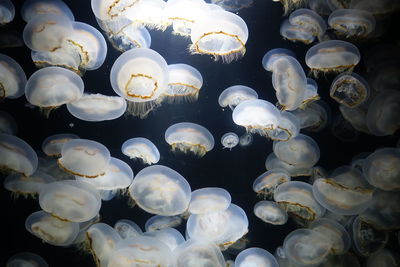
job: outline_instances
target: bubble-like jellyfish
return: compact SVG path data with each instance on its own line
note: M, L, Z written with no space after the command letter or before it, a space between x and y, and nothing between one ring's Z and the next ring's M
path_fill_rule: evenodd
M362 77L355 73L342 73L336 77L333 81L331 85L330 92L330 96L340 104L344 105L350 108L356 107L365 102L368 98L370 93L369 94L370 89L368 83Z
M64 134L57 134L49 136L42 142L42 150L47 156L54 157L60 157L61 155L62 148L64 144L65 143L72 139L79 139L79 136L72 134L62 133Z
M158 162L160 158L160 154L156 146L151 141L146 138L140 137L132 138L125 141L122 145L121 150L123 154L127 156L131 159L139 159L143 161L143 163L150 165Z
M154 165L142 169L135 177L132 183L129 187L129 195L138 205L142 209L152 214L167 216L177 215L183 213L188 208L191 192L190 186L184 177L174 170L162 165Z
M297 25L308 32L309 32L314 36L319 38L325 33L327 26L323 18L313 10L305 8L299 8L301 9L297 9L290 14L289 19L290 23L293 25Z
M313 79L309 78L305 79L307 80L306 89L303 95L303 98L300 106L299 107L303 109L304 109L313 102L319 100L320 98L319 94L318 93L318 86L317 82Z
M312 172L313 167L300 167L293 165L291 165L281 160L280 160L273 152L268 155L266 159L265 164L267 170L280 169L282 169L286 171L291 177L304 176L310 176Z
M318 132L322 130L329 123L330 117L330 113L327 105L320 101L316 101L318 102L313 102L303 108L299 108L291 112L291 113L295 115L299 121L301 129L303 129L312 132Z
M274 256L270 253L262 248L252 247L253 248L248 248L240 252L237 256L235 260L235 267L246 267L250 266L267 267L279 267L279 265Z
M0 3L0 25L2 25L6 24L10 22L14 19L15 13L15 8L13 4L10 0L2 0Z
M164 31L172 22L167 18L165 10L166 6L166 2L163 0L147 0L145 1L135 1L135 4L127 8L124 14L125 17L130 20L132 24L136 27L145 27L149 29L155 29Z
M309 183L312 184L319 178L324 178L329 176L328 173L328 171L324 168L320 166L313 166L311 172L311 174L308 180Z
M22 18L25 22L28 22L37 16L41 16L46 14L62 15L68 17L72 21L76 20L75 19L73 14L69 7L61 0L28 0L23 3L21 10L21 14Z
M197 100L200 90L203 84L203 79L201 73L195 68L189 65L185 64L172 64L168 66L169 80L168 84L168 88L164 94L166 98L169 103L179 103L184 101L193 102Z
M286 170L282 169L272 169L270 170L265 172L260 175L254 180L253 185L253 191L257 193L260 196L267 199L272 199L275 189L281 184L290 181L291 179L290 175Z
M198 124L187 122L183 122L174 124L167 128L165 135L165 139L167 143L171 146L173 151L177 150L181 151L185 153L189 152L189 151L200 157L204 156L207 152L213 149L214 145L214 139L212 134L204 127Z
M305 61L307 66L311 69L311 73L316 76L320 73L338 73L342 72L347 71L351 72L355 66L359 63L360 59L360 53L357 47L351 43L345 41L337 40L327 40L319 43L309 48L305 56Z
M286 212L280 205L273 201L269 201L263 200L265 201L260 201L255 204L253 211L255 216L262 220L264 222L275 225L282 225L286 223L288 218L288 214Z
M45 157L39 157L38 160L38 165L37 170L38 170L54 177L57 181L64 180L73 180L76 178L73 174L66 172L58 165L58 161L57 158Z
M334 29L336 34L348 38L366 38L375 30L376 22L374 16L369 12L365 10L355 9L335 9L330 15L328 19L328 23L330 27Z
M173 228L165 228L163 229L154 231L146 232L142 235L147 236L153 237L155 238L159 241L166 244L170 249L172 251L178 246L184 242L185 242L185 239L179 231Z
M230 132L226 133L221 137L221 143L223 146L223 148L229 148L230 151L233 147L234 147L238 145L239 141L239 138L236 133Z
M156 215L151 217L147 220L145 224L145 228L146 232L160 230L166 228L175 227L179 226L182 222L182 218L178 215L174 216L164 216Z
M27 79L24 71L21 67L15 60L8 56L0 53L0 100L6 98L10 98L12 99L17 98L23 95L25 86Z
M190 36L192 43L190 47L191 54L204 54L213 56L216 61L221 58L224 63L229 63L244 56L246 50L245 45L248 38L248 29L244 20L236 14L227 11L216 10L212 11L209 11L207 15L195 21Z
M211 0L211 3L215 5L217 5L223 9L232 12L237 12L242 9L250 7L253 3L255 1L251 0Z
M228 191L222 188L214 187L207 187L205 188L197 189L191 193L191 199L189 204L188 211L192 214L203 214L212 212L216 212L226 210L229 206L231 202L231 196Z
M41 239L45 242L55 246L67 246L71 244L75 239L78 234L79 230L79 223L62 220L44 211L35 212L28 216L25 222L25 228L32 234L37 237Z
M397 254L395 251L391 250L385 248L369 256L367 260L366 267L381 266L389 266L393 267L398 266L400 265L400 258L397 251Z
M16 122L14 118L8 113L0 110L0 133L5 134L11 135L15 135L18 127Z
M293 51L290 50L285 48L274 48L265 53L262 59L262 64L265 70L268 71L272 72L273 71L273 67L275 60L285 56L290 56L294 58L296 58L296 56Z
M6 266L7 267L16 267L27 266L44 267L48 267L48 265L44 259L40 256L37 254L30 252L22 252L15 254L7 261Z
M118 57L111 68L110 77L112 87L115 92L122 97L129 101L127 110L129 114L143 118L147 116L152 110L160 105L162 98L168 87L168 66L164 58L155 51L147 48L139 48L126 51Z
M22 196L26 197L30 196L34 197L39 194L44 185L52 182L56 181L54 177L43 172L38 170L36 170L32 175L26 176L22 174L16 173L12 173L5 178L4 183L4 188L12 192L16 196L22 195Z
M81 60L77 53L67 51L65 48L60 48L53 52L31 51L31 58L33 62L37 68L43 68L51 66L56 67L60 67L65 68L72 71L81 76L83 75L85 70L79 68Z
M118 234L119 234L122 239L125 239L141 235L143 234L143 232L138 225L134 222L130 220L126 219L120 219L115 223L114 228Z
M26 176L32 175L36 171L38 164L38 158L36 153L28 143L21 139L15 136L11 135L4 134L0 134L0 169L8 171L14 171L25 175Z
M305 44L309 44L315 41L315 37L312 32L311 32L304 28L300 25L290 23L289 19L285 19L281 24L280 29L280 35L286 40L288 40L294 42L301 42Z
M45 211L60 219L75 222L84 222L89 220L96 216L100 210L101 204L100 195L94 187L84 182L69 180L59 181L46 184L39 194L39 203L41 208Z
M253 138L252 134L245 132L247 133L242 134L239 139L239 145L243 147L245 147L250 146L253 142Z
M228 106L233 110L237 105L246 100L258 99L258 95L256 91L253 89L247 86L241 85L235 85L227 88L222 91L218 99L218 102L220 106L224 108L224 107Z

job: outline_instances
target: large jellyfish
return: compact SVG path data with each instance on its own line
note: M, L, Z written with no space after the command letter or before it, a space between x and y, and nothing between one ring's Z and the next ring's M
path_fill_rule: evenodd
M225 107L228 106L233 110L237 105L246 100L257 99L258 99L258 95L256 91L253 89L247 86L241 85L235 85L227 88L222 91L218 99L218 102L221 107Z
M355 9L335 9L330 15L328 19L328 23L330 27L334 29L337 35L346 37L347 38L366 38L374 31L376 23L374 16L369 12L365 10Z
M62 148L64 144L65 143L72 139L79 139L79 136L78 136L74 134L67 134L61 133L63 134L57 134L49 136L44 140L41 147L42 147L42 151L48 156L53 157L60 157L61 155Z
M280 205L273 201L269 201L263 200L265 201L260 201L255 204L253 211L254 215L263 221L270 224L277 225L282 225L286 223L288 218L288 214L287 213Z
M171 22L166 15L165 9L167 4L164 0L148 0L144 1L137 1L134 5L127 8L124 15L127 19L131 20L133 25L136 27L145 27L149 29L165 30L171 23Z
M24 71L21 67L15 60L8 56L0 53L0 100L4 98L17 98L23 95L26 82L26 76Z
M0 2L0 25L2 25L6 24L10 22L14 19L15 13L15 8L13 4L10 0L3 0L1 1Z
M365 102L368 98L370 93L370 89L368 83L362 77L355 73L342 73L336 77L333 81L331 85L330 92L330 96L339 103L346 106L350 108L356 107Z
M122 145L121 149L122 153L132 159L141 159L144 163L149 165L154 164L158 162L160 158L160 154L156 146L149 140L145 138L141 137L135 137L137 138L132 138L125 141Z
M76 20L75 19L73 14L69 7L61 0L28 0L23 3L21 10L21 15L24 21L28 22L37 16L41 16L45 14L51 14L64 16L68 17L72 21Z

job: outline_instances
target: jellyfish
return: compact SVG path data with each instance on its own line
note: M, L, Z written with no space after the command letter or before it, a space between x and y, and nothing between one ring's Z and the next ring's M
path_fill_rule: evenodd
M367 38L374 31L376 23L374 16L369 12L365 10L355 9L335 9L330 15L328 19L328 23L330 27L334 29L336 34L340 36L344 36L346 38Z
M321 16L329 16L331 13L332 12L327 2L329 1L321 0L308 0L308 7L312 10L317 13Z
M98 214L90 220L83 222L79 223L79 231L77 236L73 242L73 245L75 245L80 249L85 249L86 233L89 228L90 227L94 224L99 222L100 220L100 215Z
M272 72L274 70L273 68L275 60L285 56L289 56L295 58L296 58L295 54L291 50L284 48L274 48L265 53L262 59L262 64L265 70L268 71Z
M215 5L217 5L223 9L232 12L237 12L242 9L250 7L253 3L255 1L251 0L211 0L211 3Z
M226 133L221 137L221 144L222 144L224 149L227 148L230 150L234 147L238 145L239 141L239 138L236 133L230 132Z
M253 211L256 217L260 219L264 222L274 225L282 225L286 223L288 218L288 214L286 212L283 208L273 201L269 201L263 200L265 201L260 201L255 204Z
M318 86L317 82L313 79L309 78L307 78L307 82L306 89L304 93L302 101L300 107L304 109L307 106L311 104L311 103L320 99L320 97L318 94Z
M258 95L256 91L253 89L247 86L241 85L235 85L227 88L222 91L218 99L218 102L220 106L224 108L224 107L228 106L233 110L237 105L246 100L258 99Z
M154 231L159 230L166 228L175 227L179 226L182 222L182 218L178 215L174 216L164 216L156 215L151 217L147 220L145 224L145 228L146 232Z
M165 31L167 27L172 23L167 17L165 11L167 3L163 0L147 0L145 1L137 1L134 5L127 8L124 14L125 17L130 20L135 27L145 27L149 29L153 29Z
M111 120L116 119L120 117L125 113L127 106L126 100L124 98L117 96L108 96L101 94L88 94L84 93L80 99L73 102L67 103L67 108L70 113L75 117L82 120L89 121L100 121Z
M64 134L57 134L49 136L42 142L42 150L47 156L54 157L60 157L61 155L62 148L64 144L65 143L72 139L79 139L79 136L72 134L62 133Z
M262 248L252 247L253 248L248 248L240 252L237 256L235 260L235 267L245 267L249 266L268 267L279 267L279 265L274 256L270 253Z
M333 11L337 9L346 9L350 8L350 2L352 1L348 0L343 1L337 0L328 0L327 3L332 12Z
M253 141L253 137L252 134L246 132L240 136L239 141L239 145L243 147L249 146L251 145Z
M291 111L292 114L296 116L300 124L300 128L310 132L318 132L325 128L329 124L330 118L330 112L329 107L326 103L319 100L320 101L312 102L305 107L301 107L295 110Z
M360 54L358 48L354 45L348 42L339 40L327 40L319 43L311 47L307 52L305 56L305 61L307 66L311 69L311 73L316 76L320 73L338 73L342 72L347 71L351 72L360 60Z
M48 117L52 110L59 107L64 104L78 100L82 97L84 89L84 84L82 79L78 75L71 71L60 67L48 67L35 71L28 80L25 87L25 95L29 103L40 108L44 115Z
M80 69L79 67L81 60L78 54L68 51L64 48L60 48L55 51L51 52L35 51L31 50L31 58L33 62L37 68L43 68L51 66L56 67L62 67L74 72L80 76L84 74L85 69Z
M198 97L201 88L203 84L203 79L201 73L195 68L189 65L185 64L173 64L169 65L168 64L169 81L167 90L164 94L166 98L169 103L177 103L185 101L192 102L196 101Z
M310 44L315 41L315 37L312 32L302 27L302 25L292 24L290 22L288 18L281 23L280 30L280 35L284 38L282 39L288 40L294 42L301 42L305 44Z
M48 267L48 265L44 259L40 256L37 254L30 252L22 252L15 254L7 261L6 266L7 267L16 267L27 266L44 267Z
M281 184L290 181L291 179L290 175L286 170L282 169L272 169L270 170L265 172L260 175L254 180L253 185L253 191L257 193L260 197L261 196L266 199L272 199L275 189Z
M315 12L313 10L305 8L296 9L296 10L290 14L289 19L290 24L295 25L297 25L302 29L310 33L315 37L318 37L318 39L321 39L322 35L325 33L327 26L323 18Z
M38 165L37 170L38 170L52 176L54 178L58 181L63 180L74 180L75 176L73 174L66 172L58 165L58 161L57 158L43 157L39 157L38 160Z
M127 156L131 159L141 159L144 163L149 165L154 164L158 162L160 158L160 154L156 146L149 140L145 138L141 137L135 137L137 138L132 138L125 141L122 145L121 149L123 154Z
M13 4L10 0L2 0L0 3L0 25L2 25L6 24L10 22L14 19L15 13L15 8Z
M26 176L22 174L16 173L12 173L5 178L4 183L4 188L12 192L15 197L21 195L25 197L30 197L28 196L34 197L39 194L43 186L46 184L56 181L54 177L43 172L37 169L32 175Z
M172 251L177 247L184 242L185 242L185 239L179 231L173 228L165 228L163 229L154 231L146 232L142 235L145 236L153 237L155 238L163 243L165 243L170 249Z
M248 29L244 20L237 15L228 11L218 10L208 11L208 15L196 20L192 28L190 36L192 43L190 47L191 54L204 54L213 56L215 61L221 58L224 63L229 63L242 57L243 57L246 51L245 45L248 38Z
M14 118L8 113L0 110L0 133L5 134L11 135L15 135L17 131L17 124Z
M165 139L167 143L171 145L173 151L178 150L186 153L190 151L197 156L201 157L205 155L208 151L212 150L214 146L214 139L211 133L204 127L198 124L187 122L182 122L174 124L167 128L165 135Z
M305 176L310 176L312 173L312 167L300 167L295 165L291 165L283 161L282 161L272 152L267 156L265 164L267 170L279 169L283 169L284 170L292 177Z
M162 98L168 87L168 67L166 62L162 56L153 50L145 48L139 48L126 51L120 55L114 63L111 69L110 76L111 84L114 91L120 96L128 100L128 106L127 110L129 114L145 118L152 110L160 105Z
M361 106L352 108L350 108L344 105L339 105L339 110L342 116L355 130L369 134L371 134L369 128L368 130L367 121L367 111L368 111L365 106Z
M192 214L203 214L213 212L223 211L227 209L231 202L231 196L228 191L222 188L214 187L208 187L204 188L198 189L191 193L191 199L189 204L188 211Z
M26 76L24 71L21 67L15 60L8 56L0 53L0 100L6 98L14 99L19 97L23 95L26 82Z
M21 10L21 14L22 18L25 22L28 22L37 16L42 16L45 14L51 14L63 16L67 17L72 21L76 20L75 19L73 14L69 7L61 0L28 0L23 3Z
M116 2L113 0L91 0L91 7L93 12L96 17L97 18L106 21L117 21L125 17L128 10L138 4L140 1L135 0L121 1Z
M368 98L370 90L368 84L362 77L355 73L342 73L335 78L332 83L330 90L330 96L339 103L346 106L350 108L356 107L365 102Z
M137 224L130 220L126 219L121 219L117 221L114 226L115 231L119 234L122 239L125 239L137 236L144 234L143 233L139 226Z

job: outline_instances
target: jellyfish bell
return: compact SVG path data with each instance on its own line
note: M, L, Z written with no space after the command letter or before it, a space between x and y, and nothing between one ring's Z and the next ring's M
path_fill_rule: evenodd
M118 234L119 234L122 239L125 239L137 236L144 234L143 233L139 226L137 224L130 220L126 219L120 219L115 223L114 228Z
M135 138L132 138L125 141L122 145L121 149L123 154L131 158L132 159L140 159L146 164L154 164L158 162L160 158L160 154L156 146L149 140L145 138L139 137Z
M91 7L94 14L98 19L106 21L117 21L117 20L125 17L128 10L139 3L137 2L141 2L136 0L120 1L116 2L113 0L91 0Z
M28 22L37 16L41 16L46 14L62 15L68 17L72 21L76 20L75 19L73 14L69 7L61 0L28 0L23 3L21 10L21 14L22 18L25 22Z
M258 99L258 95L256 91L253 89L247 86L241 85L235 85L227 88L222 91L218 99L218 102L221 107L225 107L228 106L233 110L237 105L246 100L257 99Z
M337 76L333 81L331 85L330 92L330 96L339 103L348 107L353 108L358 106L367 101L370 93L370 89L368 84L362 77L355 73L342 73Z
M133 24L123 25L114 30L109 29L107 24L107 26L102 25L102 22L98 21L100 27L104 28L103 30L105 31L108 39L116 50L123 52L125 52L131 49L138 48L149 48L151 44L151 37L149 31L145 28L136 28Z
M273 152L268 155L266 159L265 164L267 170L280 169L282 169L286 171L291 177L306 176L310 176L312 173L312 167L299 167L295 165L291 165L283 161L276 157L276 156Z
M151 217L147 220L145 224L145 228L146 232L154 231L164 229L164 228L175 227L179 226L182 222L182 220L181 216L177 215L173 216L164 216L156 215Z
M268 201L264 200L256 203L253 209L253 213L264 222L274 225L282 225L286 223L288 218L288 214L286 212L283 208L273 201Z
M318 14L312 10L310 9L304 8L300 8L291 13L289 17L289 20L292 25L298 25L302 28L309 32L314 36L319 37L319 38L325 33L327 26L323 18Z
M66 142L72 139L77 139L80 137L74 134L70 134L64 133L66 134L57 134L49 136L42 142L42 151L48 156L53 157L57 157L61 156L61 152L63 144Z
M225 210L228 208L231 202L231 197L228 191L222 188L214 187L208 187L202 188L196 190L191 193L191 198L188 209L188 212L192 214L203 214L211 212L215 212Z
M161 242L166 244L171 250L172 251L177 247L184 242L185 242L185 239L179 231L173 228L165 228L163 229L154 231L146 232L142 235L144 236L148 236L153 237L160 241Z
M0 25L3 25L9 23L14 19L15 15L15 7L11 1L9 0L2 0L0 3Z
M221 143L224 149L227 148L231 149L230 150L234 147L238 145L239 141L239 138L236 133L230 132L226 133L221 137Z
M258 266L261 267L278 267L279 265L278 263L272 254L262 248L252 247L253 248L248 248L240 252L237 256L235 260L235 264L234 267Z
M215 5L216 5L224 10L226 10L232 12L237 12L242 9L250 7L253 3L255 1L251 0L211 0L211 3Z
M315 38L314 34L310 31L307 30L300 25L296 24L291 24L288 18L281 23L280 30L280 35L285 39L294 42L301 42L305 44L310 44L314 42Z
M273 65L275 60L280 58L281 57L286 56L290 56L294 58L296 58L296 56L293 51L290 50L285 48L274 48L265 53L262 59L262 64L265 70L273 72Z
M249 146L251 145L253 141L253 137L252 134L246 132L242 134L239 139L239 145L243 147Z
M0 100L6 98L10 98L12 99L17 98L23 95L26 82L26 76L24 71L21 67L15 60L8 56L4 54L0 54Z
M15 254L7 260L6 267L17 267L26 266L43 267L47 267L49 266L43 258L37 254L29 252L22 252Z
M264 198L272 199L275 189L281 184L290 181L291 179L290 175L286 170L282 169L272 169L270 170L265 172L260 175L254 180L253 185L253 191Z
M37 68L43 68L52 66L55 67L60 67L65 68L74 72L80 76L83 76L85 70L79 68L81 60L77 53L70 53L63 47L52 52L44 51L37 51L31 50L31 58L33 62Z
M337 35L346 37L347 38L367 38L373 31L375 29L376 21L373 15L369 12L365 10L357 9L335 9L330 15L328 19L328 23L330 27L334 29Z

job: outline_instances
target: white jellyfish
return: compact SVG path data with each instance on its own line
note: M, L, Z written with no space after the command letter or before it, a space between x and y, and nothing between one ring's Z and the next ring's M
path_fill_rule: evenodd
M239 141L239 138L236 133L230 132L226 133L221 137L221 144L222 144L224 149L227 148L230 150L234 147L238 145Z
M78 136L74 134L68 134L64 133L66 134L57 134L49 136L42 142L42 150L47 156L54 157L60 157L61 155L62 148L64 144L65 143L72 139L79 139L79 136Z
M342 73L336 77L333 81L331 85L330 92L330 96L339 103L346 106L346 107L353 108L358 106L365 102L368 98L370 93L370 89L368 84L362 77L355 73Z
M273 72L273 67L274 61L284 56L290 56L294 58L296 58L295 54L291 50L283 48L274 48L265 53L262 59L262 64L265 70Z
M134 222L130 220L126 219L120 219L115 223L114 228L118 234L119 234L122 239L125 239L137 236L144 234L143 233L139 226Z
M26 82L26 76L24 71L21 67L15 60L8 56L0 53L0 99L7 98L17 98L23 95Z
M125 141L122 145L121 149L123 154L127 156L132 159L140 159L146 164L154 164L158 162L160 158L160 154L156 146L149 140L145 138L141 137L135 137L137 138L132 138Z
M282 225L286 223L288 218L288 215L286 211L274 201L267 201L263 200L265 201L260 201L255 204L253 211L254 215L259 218L263 221L270 224L277 225Z
M347 38L367 38L375 30L376 22L375 18L370 12L366 10L356 9L344 9L340 8L335 10L329 15L328 22L329 26L334 29L339 36L343 36Z
M27 266L44 267L48 267L48 265L44 259L40 256L37 254L29 252L21 252L14 255L7 261L6 266L7 267L14 267Z
M37 16L41 16L46 14L62 15L68 17L72 21L76 20L75 19L73 14L69 7L61 0L28 0L23 3L21 10L21 15L24 21L28 22Z
M145 27L149 29L165 30L171 23L171 22L166 15L166 12L165 12L167 4L164 0L148 0L144 1L138 1L133 5L127 8L123 15L130 20L135 27Z
M2 0L0 3L0 25L2 25L6 24L10 22L14 19L15 13L15 8L13 4L10 0Z
M247 86L241 85L235 85L227 88L222 91L218 99L218 102L221 107L225 107L228 106L233 110L237 105L246 100L257 99L258 99L258 95L256 91L253 89Z
M196 190L191 193L191 198L188 209L188 212L192 214L201 214L220 211L226 210L229 206L231 202L231 196L228 191L222 188L214 187L207 187L205 188L201 188Z
M22 174L16 173L12 173L5 178L4 183L4 188L12 192L15 197L21 195L25 197L31 196L34 197L39 194L44 185L53 182L57 180L54 177L43 172L37 169L32 175L26 176Z

